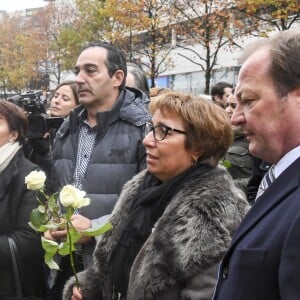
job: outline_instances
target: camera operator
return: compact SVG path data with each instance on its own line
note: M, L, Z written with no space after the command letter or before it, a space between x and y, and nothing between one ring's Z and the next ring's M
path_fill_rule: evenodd
M25 152L28 158L42 168L46 173L48 178L50 177L52 165L52 156L51 149L57 130L62 123L65 117L67 117L71 109L75 108L79 104L76 85L73 81L65 81L58 85L49 98L50 106L47 114L44 112L37 114L28 113L29 125L28 143Z

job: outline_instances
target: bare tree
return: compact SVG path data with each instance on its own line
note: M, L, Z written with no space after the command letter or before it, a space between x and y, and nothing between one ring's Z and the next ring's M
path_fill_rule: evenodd
M204 92L209 93L211 77L213 68L217 65L218 57L220 49L226 45L236 45L233 34L231 31L231 24L232 12L227 2L216 0L200 0L193 1L187 0L175 0L173 3L174 7L179 13L177 16L177 47L180 49L184 49L186 51L178 51L178 54L191 62L199 66L205 75L205 85ZM196 48L196 44L201 47Z

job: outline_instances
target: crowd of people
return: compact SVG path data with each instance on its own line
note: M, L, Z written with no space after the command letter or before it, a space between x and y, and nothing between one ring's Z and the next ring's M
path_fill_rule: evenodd
M289 30L257 41L245 48L240 59L240 68L237 85L221 81L211 88L212 101L166 88L149 88L145 73L136 65L127 62L124 53L114 45L104 42L90 43L83 48L75 64L75 80L60 83L49 97L48 118L61 122L41 136L28 139L28 117L20 107L6 100L0 100L0 252L0 299L19 297L17 290L22 290L22 296L48 300L113 299L143 300L196 300L299 299L300 281L297 271L300 267L300 245L297 241L300 223L299 211L300 123L300 32ZM45 265L40 236L28 224L31 211L37 206L35 194L26 188L25 177L33 170L43 170L47 176L46 187L49 192L59 192L64 185L70 184L86 192L90 205L77 209L71 220L75 229L80 231L96 227L109 221L112 225L111 230L97 238L82 236L77 242L74 265L78 275L80 288L76 284L70 257L56 257L60 270L51 270ZM66 228L52 228L43 233L44 238L58 242L66 239ZM21 287L17 289L14 268L16 254L19 267Z

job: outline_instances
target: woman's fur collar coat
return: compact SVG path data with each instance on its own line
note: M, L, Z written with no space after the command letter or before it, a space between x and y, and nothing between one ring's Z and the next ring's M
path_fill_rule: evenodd
M139 252L133 264L131 271L127 297L128 300L165 299L179 299L184 289L189 289L189 282L198 276L205 276L205 271L220 261L230 242L232 235L248 209L244 194L236 188L228 172L222 167L218 166L210 172L188 181L183 185L181 189L172 199L161 217L154 226L153 231ZM144 177L146 171L142 171L125 185L111 217L113 228L110 232L100 237L94 253L94 266L79 274L84 299L103 299L107 300L118 299L114 293L109 278L109 260L113 249L119 239L122 227L127 222L131 207L131 201L135 196ZM69 300L74 282L73 277L65 286L64 298ZM210 294L214 288L210 287Z

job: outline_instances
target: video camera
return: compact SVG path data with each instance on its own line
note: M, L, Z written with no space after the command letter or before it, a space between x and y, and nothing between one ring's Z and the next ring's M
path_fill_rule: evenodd
M36 115L40 114L45 113L45 109L40 98L42 94L39 92L33 93L35 92L29 92L22 94L13 96L9 98L8 97L8 101L12 102L20 107L30 115Z
M28 138L31 139L37 138L41 138L51 129L59 128L65 118L55 117L49 117L46 113L41 97L42 93L40 92L28 92L30 93L25 93L8 98L8 101L12 102L20 107L27 112L28 116Z

